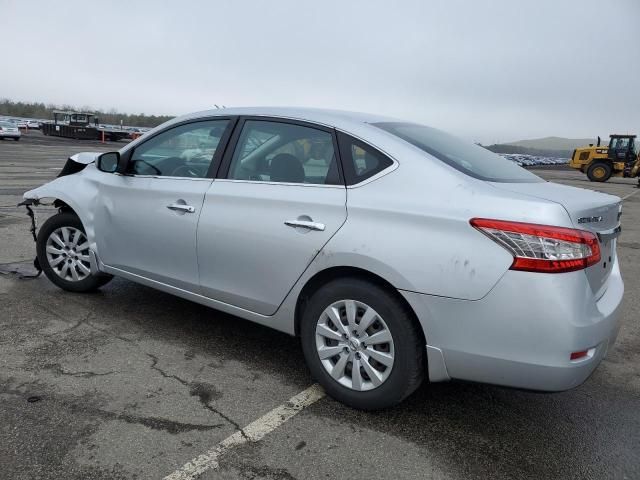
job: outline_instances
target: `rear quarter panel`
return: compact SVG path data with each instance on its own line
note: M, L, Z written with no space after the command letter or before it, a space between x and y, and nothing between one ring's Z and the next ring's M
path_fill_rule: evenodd
M346 223L324 248L315 261L326 266L353 266L365 269L382 277L399 289L441 296L472 300L484 297L509 268L513 260L512 255L469 225L470 218L480 217L569 226L570 220L562 207L554 203L497 190L485 182L468 177L435 160L407 151L403 155L396 170L367 184L348 189L347 196L348 217Z

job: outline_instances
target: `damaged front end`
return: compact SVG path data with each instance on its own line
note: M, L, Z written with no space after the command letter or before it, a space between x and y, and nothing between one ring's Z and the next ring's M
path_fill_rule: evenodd
M37 242L37 217L33 207L43 205L56 207L59 211L67 209L73 211L80 219L87 230L88 237L93 238L92 219L90 205L97 193L97 188L91 174L87 175L86 167L95 162L100 152L82 152L69 157L57 177L53 180L41 186L24 193L22 202L17 206L24 206L31 221L30 232L34 242ZM34 261L34 266L38 273L34 275L23 275L23 278L34 278L40 275L42 271L37 256ZM91 168L92 173L96 172L96 168Z
M36 206L39 204L38 200L28 199L18 204L18 206L25 206L31 223L30 230L34 243L37 242L37 222L35 213L32 206ZM32 275L26 274L20 275L20 278L35 278L39 277L42 273L42 269L39 261L36 255L33 262L34 268L36 269L36 273Z
M95 162L97 158L100 154L99 152L82 152L69 157L62 169L58 175L58 177L61 177L74 174L79 172L83 170L88 164Z
M24 193L23 197L25 202L21 203L20 205L30 201L29 205L38 205L42 199L47 198L53 199L53 205L58 207L64 204L72 208L81 217L81 212L77 211L75 207L80 207L82 204L81 198L87 196L83 194L83 189L78 187L84 184L94 182L86 182L90 176L85 175L85 170L87 166L95 162L100 153L98 152L84 152L73 155L69 158L58 175L57 178L41 186ZM76 174L82 174L82 179L78 178Z

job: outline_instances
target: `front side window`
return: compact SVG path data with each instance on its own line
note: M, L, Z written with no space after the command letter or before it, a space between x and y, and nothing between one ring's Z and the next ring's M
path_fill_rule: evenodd
M372 124L392 134L413 145L459 171L478 179L495 182L513 182L526 183L543 182L544 180L514 163L480 146L466 142L454 136L433 128L418 124L399 122L383 122Z
M300 125L271 121L247 120L239 137L231 163L228 179L273 182L317 184L337 184L341 183L334 147L332 134L326 131Z
M229 120L209 120L180 125L157 135L135 148L129 163L128 173L139 175L165 176L176 177L199 178L206 177L222 136L228 126Z
M629 138L617 138L614 147L617 150L627 150L628 148L629 142Z

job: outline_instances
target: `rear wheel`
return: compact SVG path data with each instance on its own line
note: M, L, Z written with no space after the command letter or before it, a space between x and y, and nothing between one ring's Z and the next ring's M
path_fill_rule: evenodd
M20 139L20 137L14 137L15 142L16 141L19 141Z
M325 389L330 396L354 408L369 410L390 407L400 402L417 388L423 379L425 342L412 312L393 293L374 283L356 278L346 278L330 282L313 294L304 310L301 322L301 338L305 358L313 376Z
M599 182L603 182L607 181L610 177L612 173L612 169L610 164L604 162L598 161L590 165L587 171L588 178L592 181Z
M62 289L74 292L85 292L94 290L104 285L111 280L112 276L101 273L96 274L91 272L90 266L89 245L84 228L78 217L73 212L63 212L55 215L47 220L38 233L36 246L38 260L46 276L55 284Z

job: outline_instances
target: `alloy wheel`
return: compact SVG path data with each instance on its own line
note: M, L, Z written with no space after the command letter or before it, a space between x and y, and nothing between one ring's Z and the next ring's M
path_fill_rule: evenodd
M74 227L66 226L54 230L49 236L46 243L46 255L49 265L58 276L67 281L77 282L86 279L91 273L90 266L89 247L89 243L84 233L80 230Z
M394 365L394 345L391 333L383 318L371 307L365 303L353 300L338 300L323 311L316 325L316 347L318 355L324 368L335 381L352 390L361 391L373 390L381 385L388 379Z

